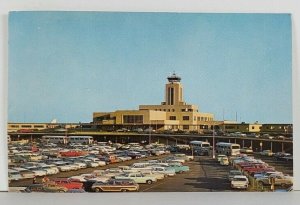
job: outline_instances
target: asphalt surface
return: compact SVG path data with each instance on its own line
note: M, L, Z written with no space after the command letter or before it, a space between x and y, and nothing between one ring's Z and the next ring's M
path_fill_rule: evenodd
M189 161L184 164L190 167L190 171L185 173L180 174L176 174L174 177L170 176L150 185L146 184L140 184L140 192L222 192L243 191L241 190L232 190L229 182L227 178L228 173L231 168L230 166L223 166L218 163L216 159L212 159L211 157L207 156L196 156L194 161ZM119 163L111 164L103 167L82 169L82 170L67 172L62 172L56 175L49 176L49 178L68 177L85 173L90 173L94 170L101 169L106 169L123 165L130 165L136 162L146 160L144 159L136 159L138 160L133 160ZM293 175L292 162L288 162L276 161L273 157L255 156L255 158L259 158L263 160L269 164L269 165L274 166L276 170L281 171L285 174ZM25 180L15 181L10 183L10 187L23 187L28 185L32 183L32 179ZM166 154L161 156L156 156L150 157L147 159L157 159L166 157ZM38 180L42 180L39 177Z

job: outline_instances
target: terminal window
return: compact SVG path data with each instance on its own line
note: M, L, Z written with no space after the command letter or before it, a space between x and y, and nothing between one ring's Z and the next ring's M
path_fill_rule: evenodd
M123 118L123 122L126 123L143 123L143 115L124 115Z
M170 116L170 120L176 120L176 116Z
M183 116L183 120L189 120L189 116Z

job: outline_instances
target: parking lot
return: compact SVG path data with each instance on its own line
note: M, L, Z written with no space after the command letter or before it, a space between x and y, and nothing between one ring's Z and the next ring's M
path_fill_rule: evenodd
M190 161L184 164L190 166L190 171L185 173L179 174L174 175L176 176L170 176L151 185L144 184L140 184L140 192L180 192L201 192L224 191L231 191L230 184L227 179L227 175L230 168L226 166L222 166L217 163L216 159L211 159L211 157L203 156L196 156L194 161ZM69 172L64 172L54 175L48 178L65 177L69 177L75 175L86 173L89 173L96 169L106 169L129 164L133 162L123 162L119 163L108 165L102 168L87 168L87 169ZM22 187L27 186L32 183L32 179L24 179L26 180L15 181L10 183L10 187ZM161 156L155 156L148 159L158 159L167 156L165 155ZM142 160L133 160L137 162ZM42 178L38 178L39 182Z
M227 176L229 167L219 166L217 162L209 157L201 157L197 156L194 160L186 163L190 167L190 171L182 174L178 174L173 177L169 177L165 179L161 182L159 182L150 186L148 185L140 185L140 191L147 192L162 192L160 191L169 192L200 192L223 191L231 191L229 181L228 183Z
M210 156L194 156L194 161L187 161L183 164L189 166L189 171L171 176L166 177L152 184L140 184L139 192L215 192L238 191L242 191L240 190L233 190L228 179L228 172L234 167L220 165L218 161ZM91 173L96 170L104 170L121 166L127 166L137 162L141 162L146 160L163 159L173 154L164 154L157 156L149 156L145 158L131 159L133 160L108 164L102 167L86 168L74 171L62 172L53 175L49 175L49 179L62 178L60 177L66 178L78 175ZM288 175L293 176L293 161L278 161L276 158L267 156L262 156L258 154L254 154L255 159L262 159L263 161L276 168L276 170ZM9 185L11 187L26 187L33 183L33 179L20 179L22 180L11 181ZM249 186L247 190L242 190L243 191L260 191L253 186ZM36 177L37 183L42 183L42 177ZM187 154L191 155L188 150Z

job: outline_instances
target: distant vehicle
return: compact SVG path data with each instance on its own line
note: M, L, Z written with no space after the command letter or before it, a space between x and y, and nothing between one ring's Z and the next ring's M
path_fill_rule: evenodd
M247 189L249 185L249 182L247 177L242 175L237 175L233 177L231 181L231 188L234 189Z
M27 169L15 167L15 168L12 169L15 170L19 172L23 179L28 178L33 178L35 177L35 173Z
M229 160L227 156L223 157L220 159L220 165L227 166L229 165Z
M241 153L252 154L253 152L252 148L248 147L244 147L240 149L240 151Z
M263 133L262 138L267 139L274 139L274 136L272 136L268 134L264 134Z
M235 177L233 176L242 176L243 175L241 171L237 170L230 170L228 176L228 180L231 181L233 181L231 180Z
M188 172L190 170L188 166L179 165L177 164L172 164L174 165L170 165L167 167L174 169L175 171L175 173L179 173Z
M166 167L153 167L152 170L153 173L161 173L168 176L175 176L176 172L175 173L175 169Z
M14 170L10 169L8 171L8 177L10 181L13 181L22 179L22 177L19 171Z
M67 144L68 142L68 137L64 136L42 136L42 142L45 144L51 143L58 144Z
M155 133L157 131L155 130L151 127L144 130L145 133Z
M260 152L260 155L265 156L273 156L274 153L270 150L262 150L264 151Z
M89 136L69 136L68 139L68 143L74 143L85 144L89 145L93 143L93 137Z
M278 136L274 139L282 140L285 140L286 138L287 137L280 135L282 136Z
M115 180L111 180L105 183L101 182L95 182L92 186L92 190L94 190L96 192L122 192L133 191L137 191L139 190L139 186L134 180L128 179L121 179L123 180L117 179L113 179Z
M157 181L158 180L154 177L146 176L141 173L127 173L119 176L115 176L115 179L131 179L135 181L137 183L141 183L152 184L152 183Z
M209 155L210 148L210 144L209 142L199 141L191 141L190 144L191 147L195 153L195 154L202 155Z
M219 154L223 154L229 156L235 156L240 154L240 145L238 144L222 142L218 142L217 144L216 142L216 153Z
M223 157L227 157L225 156L227 155L219 154L217 156L217 161L220 162Z
M19 130L18 131L18 132L23 133L31 133L35 130L31 129L21 129Z
M194 156L184 154L180 153L179 154L175 154L173 155L177 158L182 158L188 161L194 160Z

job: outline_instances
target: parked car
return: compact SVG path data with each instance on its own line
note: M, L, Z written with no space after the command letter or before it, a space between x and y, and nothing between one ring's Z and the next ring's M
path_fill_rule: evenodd
M243 153L248 154L252 154L253 152L252 148L248 147L244 147L240 149L240 152Z
M68 189L81 189L83 188L83 184L78 181L80 180L76 180L76 181L69 178L58 178L50 180L56 183L54 184L60 185L58 186L62 186Z
M29 170L22 168L21 168L16 167L12 169L18 171L21 175L23 179L29 178L33 178L35 177L35 173Z
M176 172L175 173L175 169L166 167L153 167L152 170L153 173L161 173L165 175L171 176L175 176Z
M152 184L152 183L157 181L158 180L154 177L148 176L146 176L141 173L126 173L128 174L118 175L120 176L115 176L115 179L131 179L135 181L137 183L143 183Z
M243 175L241 171L237 170L230 170L228 176L228 180L231 181L232 181L232 179L236 176L242 176Z
M8 178L10 181L14 181L22 179L22 177L19 171L14 170L10 169L8 169Z
M57 184L50 183L46 183L48 184L33 184L28 186L24 191L27 192L67 192L68 189L64 187L56 185Z
M189 166L185 166L178 164L171 164L167 167L174 169L175 171L175 173L179 173L188 172L189 170Z
M267 178L260 178L257 180L258 184L262 185L262 186L266 185L270 185L272 184L272 180L274 180L274 184L277 185L279 185L283 187L288 186L294 185L293 184L293 179L292 177L279 174L273 174L271 175Z
M217 161L220 162L223 157L226 157L226 155L219 154L217 157Z
M115 180L111 180L105 183L101 182L96 182L93 184L91 189L95 191L96 192L122 192L133 191L137 191L139 190L139 186L134 180L130 179L113 179Z
M247 189L249 185L249 182L247 177L242 175L240 176L239 174L238 176L234 176L231 181L231 188L236 189Z
M260 155L265 156L273 156L273 152L270 150L263 150L264 151L260 152Z
M227 166L229 165L229 160L227 156L223 157L220 159L220 165Z

